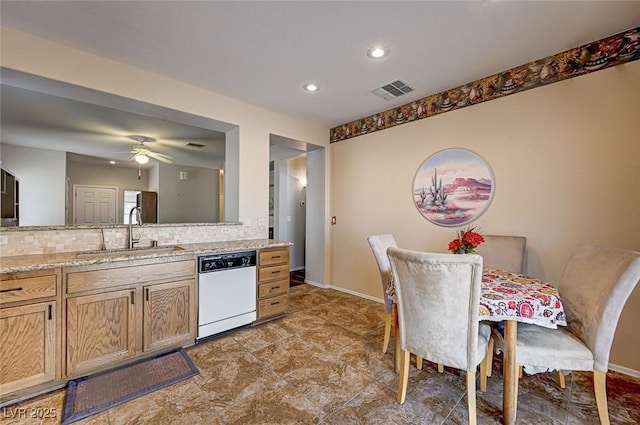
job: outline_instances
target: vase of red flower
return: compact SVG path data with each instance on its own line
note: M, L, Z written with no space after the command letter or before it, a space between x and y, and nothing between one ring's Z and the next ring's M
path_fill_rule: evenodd
M483 236L479 233L475 231L475 227L470 227L469 227L458 230L456 239L452 240L448 245L448 250L453 253L458 254L466 254L473 253L476 247L483 243L485 241Z

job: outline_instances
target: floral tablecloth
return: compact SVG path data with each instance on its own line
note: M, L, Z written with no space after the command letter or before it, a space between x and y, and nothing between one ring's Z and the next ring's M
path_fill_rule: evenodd
M564 311L558 291L553 286L540 280L505 271L493 269L483 269L480 305L480 320L494 321L513 320L554 329L559 325L563 326L567 325ZM387 287L386 293L395 303L395 293L392 282Z
M561 300L558 291L552 286L540 280L500 270L489 269L483 271L480 305L480 320L496 321L509 320L514 320L554 329L559 325L566 326L567 324Z

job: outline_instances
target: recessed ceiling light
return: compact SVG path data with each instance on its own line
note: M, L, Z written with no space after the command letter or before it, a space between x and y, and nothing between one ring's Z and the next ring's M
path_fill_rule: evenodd
M112 164L116 164L116 161L112 160L110 160L109 163Z
M374 47L373 47L367 51L367 55L371 58L374 59L378 59L388 55L388 50L382 47L378 46Z
M319 90L319 86L315 84L311 83L310 83L303 86L304 90L310 92L315 92Z

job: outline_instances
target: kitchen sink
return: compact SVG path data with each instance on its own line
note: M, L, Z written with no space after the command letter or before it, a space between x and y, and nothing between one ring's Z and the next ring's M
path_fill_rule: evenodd
M82 259L93 259L119 257L130 257L146 255L169 253L176 252L184 250L184 248L174 245L169 246L163 246L143 248L121 249L88 251L77 253L75 258Z

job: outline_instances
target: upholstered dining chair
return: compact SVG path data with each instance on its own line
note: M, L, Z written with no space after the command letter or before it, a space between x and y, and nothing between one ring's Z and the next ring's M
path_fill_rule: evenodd
M377 235L372 235L367 238L369 244L372 250L378 266L381 280L385 305L385 313L384 317L385 323L385 331L382 352L387 353L390 338L393 316L393 302L389 297L386 290L390 282L391 272L389 261L386 252L388 247L396 247L398 246L393 235L389 234L381 234Z
M464 255L429 253L390 247L387 251L390 262L398 307L399 331L401 363L397 401L401 404L405 402L408 380L409 353L413 353L433 362L466 371L469 424L476 424L476 370L479 364L483 373L491 329L478 321L482 273L482 257L474 254Z
M519 273L523 273L523 265L526 242L526 237L521 236L493 235L484 235L485 242L477 247L475 252L483 257L483 266L486 268L499 269L510 272Z
M557 329L550 329L533 325L519 323L517 332L516 361L519 365L529 365L552 370L568 370L593 371L594 389L599 418L602 425L609 424L606 390L606 373L608 369L610 351L618 320L629 296L640 280L640 252L593 245L579 245L567 264L560 280L556 286L561 297L568 325ZM498 336L497 345L503 346L504 341Z

